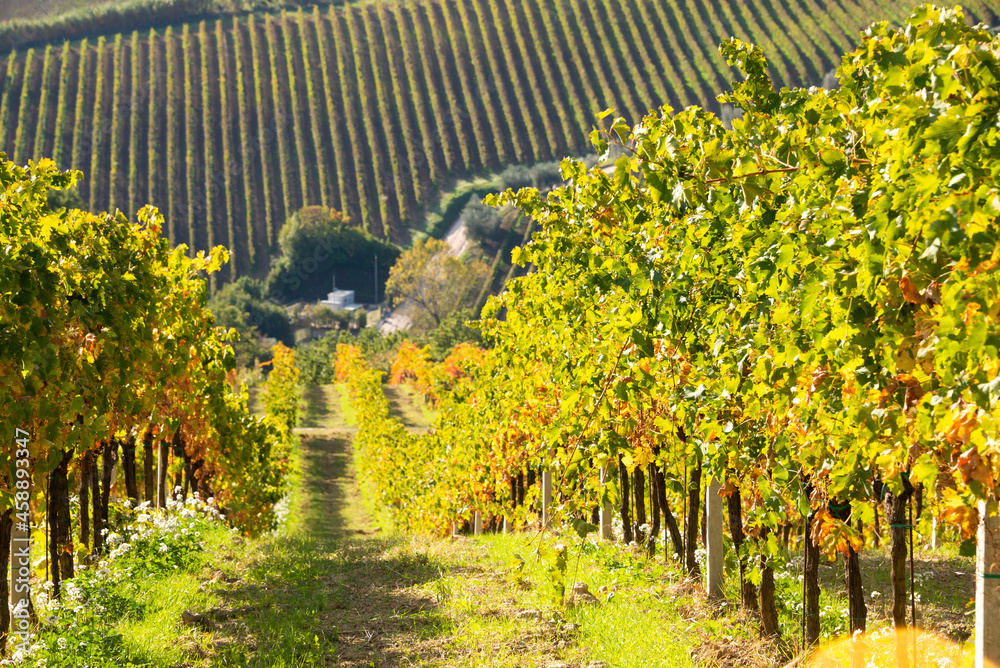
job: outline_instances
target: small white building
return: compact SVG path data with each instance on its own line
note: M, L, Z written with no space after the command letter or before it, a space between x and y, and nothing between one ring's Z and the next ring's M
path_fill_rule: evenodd
M333 281L333 291L329 293L326 299L320 301L320 304L329 308L335 311L341 310L352 311L362 308L362 305L354 303L355 292L351 290L337 290L335 283L335 275Z

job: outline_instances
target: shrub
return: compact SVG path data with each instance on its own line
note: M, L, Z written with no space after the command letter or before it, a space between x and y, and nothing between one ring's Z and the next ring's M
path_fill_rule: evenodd
M437 361L442 361L447 357L450 351L460 344L465 343L470 343L478 347L483 347L484 343L480 329L469 327L465 324L474 318L473 312L469 309L459 309L442 319L440 326L428 333L431 357Z
M304 300L308 301L321 299L330 291L334 274L339 288L355 290L357 302L373 302L375 298L374 260L377 255L379 270L379 294L383 293L384 278L399 255L398 248L387 242L376 239L367 232L351 226L343 214L333 209L313 206L301 209L286 222L279 235L279 244L282 254L274 263L267 280L268 292L272 298L281 303Z
M293 338L291 324L285 309L267 299L266 285L262 280L244 276L226 285L214 295L209 305L221 325L236 327L239 331L241 325L245 325L248 333L253 328L263 336L270 337L291 345ZM233 307L243 318L234 317L234 311L224 306Z
M469 234L474 240L481 242L497 239L501 232L500 227L503 216L503 211L484 205L479 199L474 199L467 204L462 214Z
M562 183L563 181L559 163L555 162L549 162L536 165L531 168L532 186L539 189L544 189L553 187Z
M532 186L534 181L532 171L532 169L522 165L514 165L505 169L500 175L505 188L510 188L516 190L524 187L528 187Z

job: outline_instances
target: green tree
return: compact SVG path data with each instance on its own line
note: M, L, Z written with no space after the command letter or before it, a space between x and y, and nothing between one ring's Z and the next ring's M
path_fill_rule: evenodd
M240 342L234 342L238 362L242 367L251 364L257 359L268 357L259 340L261 336L270 337L291 346L293 335L290 319L284 308L268 300L266 286L263 281L249 277L242 277L226 285L211 298L209 305L217 325L235 329L240 337Z
M461 308L444 317L438 327L428 333L427 338L430 344L431 356L438 361L445 359L451 350L461 343L471 343L481 348L484 343L479 329L467 325L466 323L474 318L473 312L467 308Z
M267 280L269 295L278 302L285 303L300 300L315 300L323 297L330 291L335 275L338 288L354 290L358 302L376 302L374 269L377 256L379 271L378 280L380 297L388 270L399 256L399 249L390 243L376 239L367 232L352 226L343 214L333 209L310 205L298 211L283 226L279 235L279 244L282 254L274 263Z
M475 299L490 269L478 258L467 262L450 254L448 246L444 241L431 238L418 242L401 256L390 272L386 287L386 295L396 303L408 302L414 306L414 326L427 329L440 326L445 317Z

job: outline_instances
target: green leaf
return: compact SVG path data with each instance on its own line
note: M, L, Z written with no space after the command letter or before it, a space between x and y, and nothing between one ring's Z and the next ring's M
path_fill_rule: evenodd
M648 337L639 329L637 328L631 330L630 339L643 354L646 357L653 357L654 353L654 348L652 340Z
M578 518L572 518L570 522L573 529L576 533L578 537L582 539L586 537L587 535L598 531L598 527L595 525L587 522Z
M962 541L959 546L958 552L959 556L975 558L977 552L977 543L975 538L971 538Z

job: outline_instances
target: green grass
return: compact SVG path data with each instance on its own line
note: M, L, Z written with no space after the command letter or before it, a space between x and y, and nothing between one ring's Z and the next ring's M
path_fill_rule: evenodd
M331 538L342 538L365 525L364 512L359 502L354 473L354 449L346 435L304 435L300 437L300 445L295 456L296 474L291 481L291 495L288 518L284 531L289 535L316 536Z
M128 653L154 665L173 665L184 660L184 648L202 644L201 633L194 631L186 631L177 625L184 610L207 610L219 605L219 597L200 590L201 583L195 573L183 572L150 582L138 591L133 601L145 611L139 619L126 618L118 627Z
M675 666L679 668L691 665L689 652L692 639L683 635L679 637L661 633L650 633L650 630L663 625L663 615L673 611L660 606L658 610L653 601L620 600L601 609L589 608L581 611L574 617L581 627L582 643L596 655L605 657L608 664L625 668L641 668L645 666Z
M302 428L337 430L343 430L351 427L345 417L341 392L336 385L311 385L303 388L299 408L299 415L298 426Z
M424 431L434 422L434 413L418 395L410 388L404 385L384 385L384 391L389 401L390 416L399 420L409 429L413 431Z
M530 533L523 535L489 535L475 540L486 548L489 570L507 572L507 582L501 583L508 591L516 586L518 607L538 610L561 626L568 623L579 625L574 632L576 647L567 651L564 661L579 656L624 668L655 666L690 666L691 649L698 643L698 633L710 619L693 625L680 617L678 609L695 605L695 599L679 584L684 579L677 570L657 560L650 561L611 545L565 540L570 549L565 581L567 589L575 582L584 582L602 602L597 606L581 606L564 611L552 601L556 591L549 572L554 562L554 538ZM523 571L517 568L523 559Z
M348 388L346 382L334 385L339 395L339 411L344 424L350 427L356 427L357 425L355 412L349 400Z

